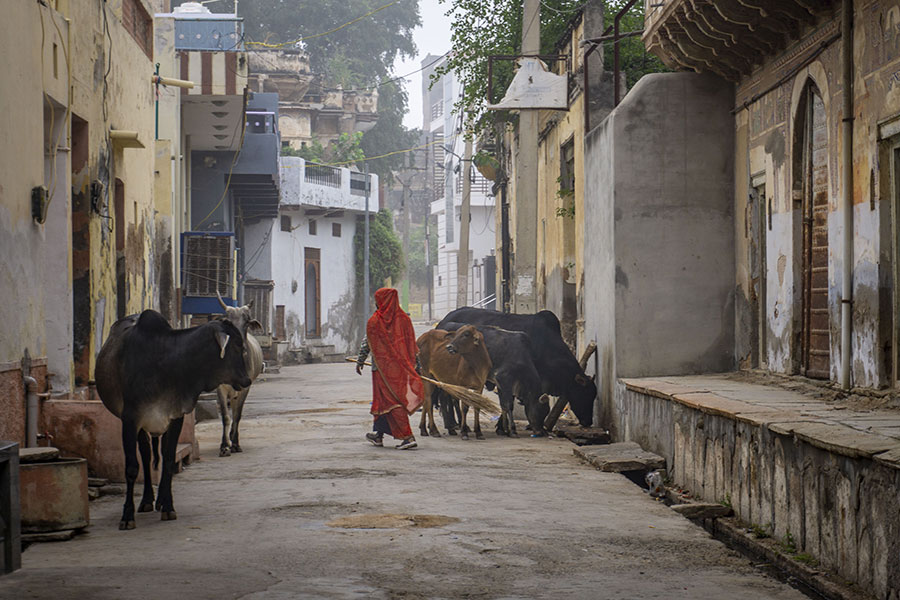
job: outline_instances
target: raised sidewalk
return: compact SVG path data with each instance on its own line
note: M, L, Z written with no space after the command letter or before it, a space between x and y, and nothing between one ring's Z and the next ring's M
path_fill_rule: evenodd
M883 407L892 404L888 399L848 402L826 389L798 391L781 386L760 384L741 374L619 379L609 424L615 440L631 440L665 458L672 481L703 500L732 504L737 516L814 559L822 567L881 599L900 600L900 410Z

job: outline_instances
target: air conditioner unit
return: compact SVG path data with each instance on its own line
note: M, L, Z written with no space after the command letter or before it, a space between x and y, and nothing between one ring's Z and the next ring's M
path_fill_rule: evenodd
M235 274L235 251L234 232L184 232L181 237L182 295L182 314L210 314L223 312L217 297L217 291L227 304L233 305L236 294L234 290Z

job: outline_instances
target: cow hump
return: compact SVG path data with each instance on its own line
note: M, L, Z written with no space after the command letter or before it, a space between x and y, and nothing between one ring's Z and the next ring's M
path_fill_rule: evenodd
M151 310L144 310L138 319L137 326L140 330L149 333L162 333L172 330L166 319L158 312Z

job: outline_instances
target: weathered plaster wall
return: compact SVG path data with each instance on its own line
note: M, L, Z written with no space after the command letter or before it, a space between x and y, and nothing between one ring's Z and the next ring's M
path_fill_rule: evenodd
M611 402L615 377L725 371L733 368L734 318L733 298L734 254L732 137L722 131L731 131L732 86L714 77L680 73L648 75L641 79L606 120L589 134L586 144L585 220L590 235L586 242L585 335L598 341L596 360L602 404Z
M803 124L797 113L801 92L808 81L814 82L822 94L827 120L828 152L828 290L831 379L837 379L840 365L840 326L843 232L841 198L842 175L840 171L842 104L840 56L842 43L839 38L792 78L737 114L735 124L741 140L746 136L747 163L736 162L736 232L749 231L745 207L750 176L762 172L771 207L771 226L767 232L766 361L770 370L792 374L800 370L800 331L801 271L800 202L791 195L798 145L793 142ZM896 26L900 1L874 2L854 1L854 93L853 177L854 242L852 350L852 385L875 387L890 384L892 323L891 290L892 273L891 254L891 205L894 201L890 154L882 148L896 139L883 139L880 125L900 112L900 91L895 74L900 66L900 31ZM803 34L803 39L766 63L737 88L737 105L773 82L804 56L804 50L839 31L838 15ZM737 247L738 337L752 335L742 324L750 321L740 315L740 307L752 305L748 247ZM738 342L740 358L745 358L749 344Z

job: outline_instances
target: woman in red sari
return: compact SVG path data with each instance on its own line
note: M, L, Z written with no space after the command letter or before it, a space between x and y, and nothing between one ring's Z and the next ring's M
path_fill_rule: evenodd
M387 434L402 441L396 448L403 450L415 448L417 444L410 427L408 416L421 406L424 398L424 387L416 371L416 357L418 350L414 331L410 318L399 306L397 289L382 288L375 292L376 311L367 323L366 334L358 356L356 370L361 376L363 364L369 352L372 352L373 397L371 413L374 417L373 432L366 434L366 438L376 446L383 446L383 435Z

